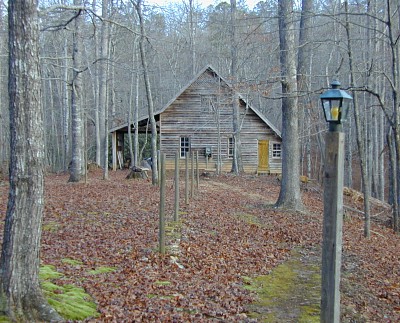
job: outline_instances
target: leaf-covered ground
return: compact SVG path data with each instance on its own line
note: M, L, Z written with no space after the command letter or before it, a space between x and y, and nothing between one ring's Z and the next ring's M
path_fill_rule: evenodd
M89 182L77 184L67 183L68 175L49 175L46 179L46 209L43 226L41 263L54 266L63 275L56 284L72 284L85 289L94 299L98 306L99 316L88 320L93 322L134 321L170 322L217 320L251 322L249 311L254 309L255 293L245 286L248 278L267 274L290 257L294 249L300 249L305 261L319 257L322 234L322 190L314 184L303 190L303 198L307 211L298 213L274 209L273 204L279 195L279 184L274 176L251 176L237 177L229 175L201 179L200 186L188 206L184 205L183 183L181 187L181 219L179 223L172 223L174 181L167 179L167 255L161 256L158 252L158 223L159 189L146 180L125 180L126 171L110 172L110 181L102 181L100 172L90 173ZM342 322L400 322L400 236L393 234L384 221L373 221L371 239L363 239L363 221L356 212L346 216L344 224L342 280ZM0 211L4 218L6 209L8 186L4 181L0 186ZM360 208L362 203L346 196L346 204L354 208ZM373 213L381 213L377 207Z

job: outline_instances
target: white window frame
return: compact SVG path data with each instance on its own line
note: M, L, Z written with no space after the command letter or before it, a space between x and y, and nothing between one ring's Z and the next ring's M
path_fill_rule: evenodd
M179 141L180 148L180 158L185 158L187 153L190 153L191 146L191 142L190 137L186 137L183 136L179 138L180 142Z
M278 142L272 142L271 144L271 148L272 158L277 159L281 159L282 157L282 143Z
M233 159L234 155L235 144L234 143L234 138L232 137L228 137L227 146L227 154L229 159Z

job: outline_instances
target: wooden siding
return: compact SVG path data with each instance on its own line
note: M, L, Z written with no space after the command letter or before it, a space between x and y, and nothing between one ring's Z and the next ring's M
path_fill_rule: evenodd
M232 159L228 157L228 138L232 137L233 123L232 90L212 72L206 71L181 94L170 105L160 116L160 150L166 154L167 160L167 170L174 167L173 160L175 153L180 147L180 137L189 137L191 141L191 151L199 151L199 169L206 169L205 147L212 147L212 158L209 159L208 168L215 168L217 160L218 141L217 120L219 113L221 140L222 171L231 171ZM241 100L241 118L244 117L243 126L241 131L242 157L245 172L256 173L258 165L258 140L266 140L273 142L281 142L281 140L275 133L254 111L245 107ZM281 159L272 159L272 152L270 148L270 157L269 166L278 172L281 167ZM180 166L184 165L183 158Z

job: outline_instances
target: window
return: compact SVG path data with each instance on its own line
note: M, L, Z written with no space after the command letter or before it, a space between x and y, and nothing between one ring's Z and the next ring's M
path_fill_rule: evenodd
M234 156L234 139L235 138L231 137L229 138L228 139L228 158L233 158Z
M188 155L190 151L190 138L188 137L181 137L180 140L180 156L181 158L185 158L187 153Z
M281 143L273 143L272 146L272 158L281 158L281 151L282 153L281 147Z

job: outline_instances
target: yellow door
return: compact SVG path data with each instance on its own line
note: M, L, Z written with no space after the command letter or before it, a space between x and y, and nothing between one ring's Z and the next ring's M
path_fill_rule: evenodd
M269 141L267 140L259 140L258 143L258 170L259 172L268 171L269 169Z

